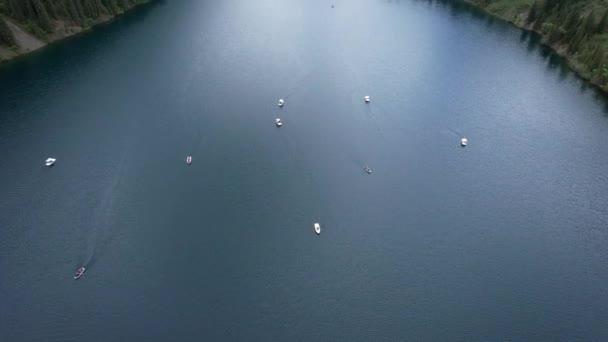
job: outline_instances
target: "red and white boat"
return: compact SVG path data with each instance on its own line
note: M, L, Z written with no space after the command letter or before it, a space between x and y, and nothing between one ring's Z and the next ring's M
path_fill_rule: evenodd
M74 276L74 279L78 279L82 276L86 269L84 268L86 267L80 267L76 272Z

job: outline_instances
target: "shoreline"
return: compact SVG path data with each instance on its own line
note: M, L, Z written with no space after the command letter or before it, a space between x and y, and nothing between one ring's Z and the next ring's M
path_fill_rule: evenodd
M472 1L474 0L464 0L465 3L473 7L482 11L486 14L498 19L509 23L515 27L524 31L537 34L542 38L540 44L549 48L556 54L564 59L569 68L573 71L575 75L603 93L608 95L608 86L604 86L594 80L584 71L582 67L573 60L572 55L568 53L564 46L559 44L551 44L547 42L545 34L538 30L535 30L531 25L527 25L489 11Z
M77 25L70 26L67 22L60 20L54 21L55 32L51 33L46 40L42 40L24 29L23 26L14 21L12 18L0 15L0 20L4 20L15 36L17 44L13 46L0 45L0 65L6 64L29 54L42 49L48 46L66 39L74 37L92 30L97 26L103 24L108 23L115 19L124 15L139 7L149 4L152 1L146 0L145 2L137 4L116 15L103 15L98 18L89 26L84 27Z

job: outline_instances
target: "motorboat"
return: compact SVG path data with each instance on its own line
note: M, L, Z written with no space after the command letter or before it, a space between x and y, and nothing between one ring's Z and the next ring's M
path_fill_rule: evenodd
M53 166L56 161L56 159L54 158L48 158L47 160L46 158L45 165L49 167Z
M467 138L462 138L461 141L461 146L463 147L467 146L468 142Z
M366 103L369 103L371 100L370 96L365 96L364 99Z
M367 174L372 174L372 170L367 166L366 167L365 165L364 170Z
M320 224L318 223L314 223L314 229L317 235L320 235L321 229Z
M281 127L283 124L280 118L277 118L275 121L277 127Z
M190 156L187 156L186 161L188 165L192 163L192 156L188 155Z
M82 276L86 269L84 268L86 267L80 267L76 272L74 276L74 279L78 279Z
M283 106L285 102L283 99L280 99L278 102L278 106L280 107L284 107Z

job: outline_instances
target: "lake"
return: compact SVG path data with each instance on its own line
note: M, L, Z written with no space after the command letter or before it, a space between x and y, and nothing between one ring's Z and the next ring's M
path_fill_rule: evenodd
M0 340L5 341L492 341L608 341L608 100L569 71L564 61L539 44L540 39L460 3L407 0L303 1L174 0L153 2L88 32L0 66ZM84 264L88 269L81 279L73 280L74 271ZM53 168L44 167L46 157L58 158ZM316 221L323 229L318 237L312 227ZM460 147L460 138L468 137L468 147ZM277 129L274 118L281 118L284 125Z

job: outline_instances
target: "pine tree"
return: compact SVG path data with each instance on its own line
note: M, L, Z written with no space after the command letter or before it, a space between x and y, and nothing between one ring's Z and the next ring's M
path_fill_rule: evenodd
M581 46L582 42L586 39L586 35L583 28L582 29L582 25L579 25L574 31L576 32L572 39L569 43L568 50L570 53L574 53L578 52Z
M25 18L25 14L23 9L22 2L19 0L8 0L9 7L13 16L18 20L24 20Z
M605 86L608 79L608 67L606 64L602 64L602 65L600 68L600 80L601 84Z
M526 20L528 24L535 22L538 18L538 3L535 1L530 9Z
M606 9L601 19L596 28L596 32L599 33L601 33L605 31L608 24L608 9Z
M11 46L15 45L16 43L15 37L3 18L1 16L0 18L0 44Z
M50 18L54 18L57 19L56 8L56 4L58 3L54 1L44 0L43 3L45 7Z
M32 4L35 12L36 12L37 20L38 25L47 32L51 32L53 31L53 27L45 7L44 6L40 1L41 0L33 0Z
M604 58L604 52L602 48L598 45L596 47L594 52L589 63L589 66L591 70L597 69L598 67L602 65Z
M590 66L595 55L597 51L597 46L589 46L589 44L586 44L586 50L585 48L582 54L581 52L582 60L583 64L585 64L591 70Z
M81 19L81 17L75 4L73 0L66 0L66 8L72 21L76 23L80 23Z
M594 12L590 12L585 19L584 28L587 34L593 34L596 30L596 24L595 17L593 13Z
M576 27L580 20L580 14L576 11L570 11L568 17L565 22L564 24L564 28L568 33L569 35L574 36L576 33Z
M552 12L553 10L554 9L559 6L560 2L560 0L545 0L545 11L548 13Z
M564 32L562 28L555 26L552 26L548 35L548 42L552 44L557 42L561 40Z

